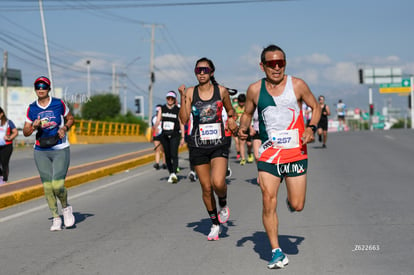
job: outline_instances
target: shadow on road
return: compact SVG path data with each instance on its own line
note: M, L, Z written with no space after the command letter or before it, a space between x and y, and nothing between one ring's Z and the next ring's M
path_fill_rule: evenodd
M211 221L208 217L207 219L203 219L197 222L188 223L187 226L189 228L193 228L194 231L202 234L206 236L209 234L211 226ZM227 233L228 231L228 227L234 226L234 223L230 220L228 220L226 224L221 224L221 229L220 238L225 238L229 236Z
M253 178L244 180L246 181L246 182L251 184L254 185L259 186L258 182L257 181L257 177Z
M71 227L66 229L75 229L77 224L81 223L88 218L94 216L94 214L83 213L77 212L73 212L73 214L75 218L75 224ZM52 221L53 219L53 217L50 217L49 220ZM63 216L61 215L62 223L63 221Z
M271 248L266 232L261 232L257 231L251 236L247 236L239 240L236 245L241 248L247 241L253 242L254 246L254 251L258 254L260 258L267 261L271 260ZM284 253L291 255L295 255L299 253L299 249L298 247L304 239L304 237L285 235L279 235L279 242L280 246Z
M81 223L82 222L88 218L94 216L94 214L85 213L75 212L73 214L75 217L75 222L76 220L75 224Z

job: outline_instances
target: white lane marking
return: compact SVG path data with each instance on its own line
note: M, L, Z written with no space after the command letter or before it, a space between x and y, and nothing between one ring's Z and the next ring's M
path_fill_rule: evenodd
M32 208L29 210L24 211L14 214L1 218L0 219L0 223L8 221L26 215L44 208L46 208L46 205L41 205L43 206L37 206L39 207Z
M95 192L109 187L113 185L118 184L136 177L148 172L148 170L144 171L137 174L131 175L127 177L108 183L86 191L80 193L76 195L70 196L69 195L69 200L78 198ZM0 223L1 223L17 218L24 216L37 211L49 207L45 204L40 206L39 206L17 213L1 218L0 219Z
M393 140L395 139L395 137L387 135L384 135L384 137L388 139Z

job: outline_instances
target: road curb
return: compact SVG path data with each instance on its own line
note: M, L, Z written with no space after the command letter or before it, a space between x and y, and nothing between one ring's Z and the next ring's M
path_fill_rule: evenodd
M154 161L155 159L154 154L148 154L143 156L142 156L103 167L95 169L89 171L66 177L65 184L66 187L69 188L85 183L101 178L125 171ZM28 187L15 191L10 192L0 195L0 210L14 205L20 203L30 200L35 199L44 195L43 184L39 184L32 186ZM180 153L188 150L187 147L178 149Z

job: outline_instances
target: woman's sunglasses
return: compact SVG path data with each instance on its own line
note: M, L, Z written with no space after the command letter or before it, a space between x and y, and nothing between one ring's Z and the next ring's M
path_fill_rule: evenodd
M36 91L37 90L41 90L39 89L45 90L49 90L50 86L45 83L37 83L34 85Z
M212 71L213 70L208 67L196 67L194 70L195 74L202 74L200 73L208 74L212 72Z

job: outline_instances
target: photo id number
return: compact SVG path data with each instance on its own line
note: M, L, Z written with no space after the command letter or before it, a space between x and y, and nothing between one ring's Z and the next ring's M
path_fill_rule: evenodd
M359 251L378 251L380 250L380 246L378 244L374 244L362 245L356 244L353 249L352 252Z

